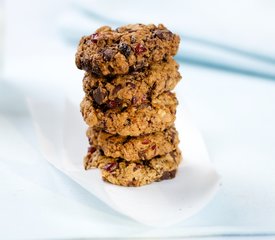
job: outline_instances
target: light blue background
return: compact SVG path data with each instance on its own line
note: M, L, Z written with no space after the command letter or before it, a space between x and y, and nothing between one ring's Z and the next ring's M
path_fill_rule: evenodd
M38 148L33 125L27 108L25 96L54 97L59 88L66 84L66 91L80 93L82 73L74 67L74 49L62 32L70 22L68 16L75 20L70 34L74 34L81 21L68 1L59 1L53 9L53 1L39 3L29 0L23 2L12 0L6 3L4 29L4 47L1 54L3 63L1 73L0 90L0 238L34 238L113 237L159 237L234 235L251 235L269 236L275 234L275 87L275 80L233 73L186 63L181 65L182 81L176 89L180 103L188 107L205 140L210 156L222 178L222 186L213 201L197 215L184 222L168 228L152 228L140 225L114 212L46 162ZM255 24L255 30L240 16L236 20L236 13L216 15L220 19L218 23L211 19L212 4L217 2L213 1L206 6L201 2L196 9L194 4L188 8L190 18L194 23L192 32L192 25L184 23L181 32L186 30L187 34L204 36L218 42L229 44L257 52L274 56L274 46L268 45L271 37L274 41L274 28L270 25L262 27ZM265 8L264 4L274 7L274 1L252 1L244 14L249 20L253 13L266 17L266 21L271 19L272 8ZM196 22L194 17L202 5L205 12L199 16L209 15L205 20ZM221 27L228 28L229 35L223 38L218 34ZM167 19L168 23L176 28L179 19ZM237 7L226 2L228 13ZM263 71L273 65L269 63L256 70ZM252 66L246 62L241 66L248 68ZM247 36L241 32L246 25ZM245 1L240 4L241 11L245 6ZM239 21L241 26L233 25ZM218 9L224 9L218 3ZM265 19L259 19L263 25ZM268 9L263 14L262 9ZM217 59L223 63L223 58ZM184 15L181 21L186 20ZM254 39L249 41L254 34Z

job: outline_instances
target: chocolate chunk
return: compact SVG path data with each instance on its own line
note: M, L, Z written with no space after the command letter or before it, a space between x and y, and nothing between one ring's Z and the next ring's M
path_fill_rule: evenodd
M86 72L90 67L90 62L86 60L87 61L82 61L81 65L81 69L85 70Z
M105 61L109 61L114 57L115 53L115 51L109 48L103 51L103 57Z
M170 39L172 35L172 32L171 32L167 30L156 30L154 33L158 38L166 40L166 39Z
M124 43L120 43L118 47L120 52L126 57L128 57L131 53L131 48L128 44Z
M97 88L96 89L92 91L92 94L93 98L97 104L101 105L104 101L104 100L107 95L106 91L105 91L99 87Z
M94 64L93 64L91 69L92 73L93 73L98 76L102 75L101 74L101 71L98 65ZM84 67L83 65L83 70L88 71L89 71L90 65L90 63L88 62L84 64L86 65Z
M165 171L162 176L161 176L159 180L166 180L174 178L176 174L176 168L175 170L169 171Z

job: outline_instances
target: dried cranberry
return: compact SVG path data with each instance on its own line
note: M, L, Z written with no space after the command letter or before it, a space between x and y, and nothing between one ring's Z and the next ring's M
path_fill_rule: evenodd
M113 108L117 107L116 101L114 100L109 100L107 104L108 108Z
M149 144L151 141L148 139L144 139L142 142L142 144Z
M140 54L146 51L147 49L141 44L139 42L135 48L135 52L136 54Z
M112 93L113 95L117 94L118 91L122 89L122 85L120 84L118 85L113 89Z
M117 98L114 100L109 100L107 103L107 107L113 109L111 108L115 108L121 105L121 99Z
M156 149L156 145L154 145L150 147L152 148L150 149L155 150Z
M111 163L109 163L103 167L103 169L109 172L113 172L118 166L119 165L115 162Z
M95 33L90 35L90 39L93 43L97 43L99 35L98 33Z
M92 154L93 153L97 150L95 147L91 146L88 147L88 152Z

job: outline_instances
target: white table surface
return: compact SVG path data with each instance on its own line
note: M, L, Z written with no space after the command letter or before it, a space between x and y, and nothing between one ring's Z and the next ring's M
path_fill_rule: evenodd
M82 73L74 68L72 55L59 58L55 57L22 59L16 59L16 71L10 67L6 67L0 82L0 196L0 239L14 238L25 239L34 239L118 237L162 237L199 236L246 236L251 234L255 236L272 238L275 233L275 96L275 82L186 65L182 70L183 80L176 89L180 103L188 106L198 127L202 133L209 151L210 156L222 178L222 186L213 201L198 214L179 224L166 228L153 228L144 226L116 213L46 162L37 145L34 129L27 107L25 96L39 95L43 97L54 97L54 93L66 82L66 91L80 93Z

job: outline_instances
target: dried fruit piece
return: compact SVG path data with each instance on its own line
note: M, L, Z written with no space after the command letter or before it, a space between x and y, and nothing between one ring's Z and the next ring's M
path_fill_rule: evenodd
M144 139L142 142L142 144L149 144L151 141L148 139Z
M114 162L112 163L110 163L104 166L103 169L109 172L113 172L118 166L118 163Z
M93 43L97 43L99 36L99 34L97 33L92 34L90 35L90 39Z
M113 95L117 94L118 91L122 89L122 85L120 84L118 85L113 89L112 93Z
M88 152L92 154L93 153L97 150L95 147L91 146L88 147Z
M147 49L141 44L139 42L135 48L135 52L136 54L140 54L146 51Z
M109 100L107 103L107 107L111 109L114 108L119 107L121 104L121 99L117 98L114 100Z
M150 147L152 148L150 149L155 150L156 149L156 145L154 145Z
M109 100L107 104L108 108L113 108L117 107L116 101L114 100Z

